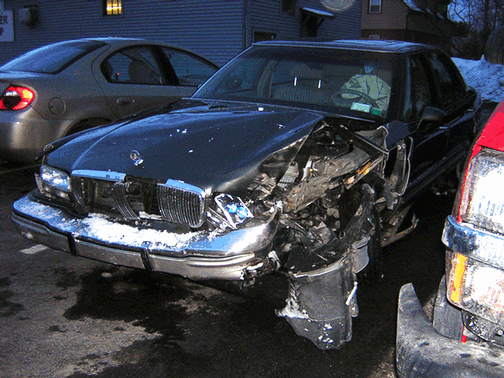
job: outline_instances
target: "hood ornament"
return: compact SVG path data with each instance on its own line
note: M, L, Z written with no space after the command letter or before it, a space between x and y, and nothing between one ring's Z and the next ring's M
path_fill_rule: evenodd
M132 161L133 161L135 166L140 166L144 161L141 157L140 153L136 150L132 150L130 153L130 157Z

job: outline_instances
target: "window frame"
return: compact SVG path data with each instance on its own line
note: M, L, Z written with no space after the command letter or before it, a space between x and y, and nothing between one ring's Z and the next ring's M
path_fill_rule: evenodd
M368 13L371 14L381 14L382 12L382 0L367 0L369 1L368 8ZM373 7L378 7L378 9L377 11L373 10Z
M105 17L121 17L122 15L122 0L102 0L102 16ZM109 13L109 6L115 7L114 6L118 7L118 13L114 13L114 11L113 11Z
M467 92L467 84L454 64L447 55L439 51L426 53L425 58L429 67L435 83L437 98L437 106L444 110L448 110L456 105L460 100L464 99ZM433 66L433 61L439 62L452 82L447 86L450 88L455 90L447 94L442 87L443 86L441 78L436 75L437 69ZM458 93L458 95L454 96L452 95Z

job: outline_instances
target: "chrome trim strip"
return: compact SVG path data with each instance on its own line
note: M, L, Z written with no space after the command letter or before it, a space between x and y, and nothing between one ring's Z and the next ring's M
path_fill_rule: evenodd
M197 194L201 197L205 198L205 191L199 187L191 185L181 181L169 179L165 182L164 186L171 187L186 191L192 192Z
M470 224L466 223L457 223L453 216L448 216L446 220L442 237L442 241L446 247L453 251L461 253L469 257L489 264L504 269L504 236L477 228Z
M87 170L75 170L71 172L71 176L99 179L109 181L124 181L126 174L117 172L109 171Z

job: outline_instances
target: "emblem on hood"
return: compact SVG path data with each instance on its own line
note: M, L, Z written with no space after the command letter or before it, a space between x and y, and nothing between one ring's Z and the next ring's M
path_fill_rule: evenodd
M130 153L130 157L132 161L133 161L135 166L137 166L141 165L144 161L141 157L140 153L136 150L132 150Z

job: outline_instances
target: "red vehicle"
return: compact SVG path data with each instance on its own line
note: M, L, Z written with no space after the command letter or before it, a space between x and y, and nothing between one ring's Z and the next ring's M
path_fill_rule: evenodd
M446 220L442 240L446 247L446 274L440 284L434 310L432 324L427 318L411 284L403 286L400 293L398 310L396 355L397 371L401 377L504 377L504 198L503 194L504 184L504 100L496 109L474 144L467 163L465 173L455 201L452 213Z

